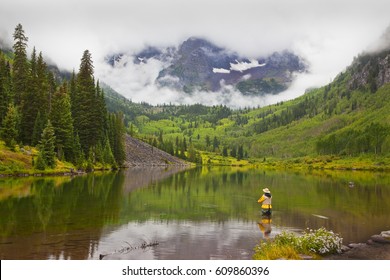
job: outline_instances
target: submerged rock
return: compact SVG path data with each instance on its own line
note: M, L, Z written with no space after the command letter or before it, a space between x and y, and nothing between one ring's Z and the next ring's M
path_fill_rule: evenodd
M349 246L347 247L352 248L356 248L368 245L365 243L352 243L347 245Z

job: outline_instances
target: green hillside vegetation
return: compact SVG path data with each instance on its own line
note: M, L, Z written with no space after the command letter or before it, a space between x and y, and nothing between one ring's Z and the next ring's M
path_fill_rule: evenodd
M137 106L137 115L132 115L134 103L127 101L120 104L127 118L127 131L133 135L180 157L198 162L201 156L203 164L239 165L254 164L270 167L365 169L389 169L390 165L390 114L390 104L389 100L390 84L384 83L380 75L390 67L390 51L386 50L379 54L361 54L348 69L336 77L333 82L321 88L314 89L293 100L267 106L262 108L233 110L224 106L182 105L184 106L164 105L152 107L145 104ZM112 103L110 108L114 111L117 105Z
M123 164L125 159L123 115L118 112L109 114L107 110L103 91L93 75L93 63L90 52L86 50L82 57L78 74L74 72L70 79L64 79L58 82L59 77L55 67L48 67L40 51L39 55L34 47L29 59L27 52L28 39L24 33L23 26L18 24L13 35L14 43L12 52L0 50L0 137L1 141L0 150L1 159L0 164L0 173L7 174L55 173L75 168L85 170L115 168Z
M296 99L260 108L245 108L234 110L225 106L206 106L198 104L177 106L169 104L154 106L144 103L138 104L128 100L103 83L96 82L93 73L93 64L90 52L85 51L81 60L79 72L59 82L44 61L42 55L34 50L29 60L26 51L28 39L20 24L15 30L13 51L0 52L0 137L9 152L36 146L37 151L33 166L38 169L55 168L58 159L84 169L117 167L125 160L123 136L125 131L129 134L183 159L199 164L218 165L255 165L267 168L361 169L375 169L382 170L390 168L390 138L389 95L390 49L374 54L365 53L357 57L349 68L324 87L313 89ZM277 81L270 81L266 86L275 87Z

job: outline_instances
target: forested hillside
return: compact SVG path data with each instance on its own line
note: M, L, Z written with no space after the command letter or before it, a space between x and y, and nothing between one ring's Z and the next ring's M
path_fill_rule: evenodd
M15 30L13 50L0 51L0 136L8 150L18 152L28 157L12 161L4 150L1 155L1 167L3 172L32 167L39 170L55 167L60 161L73 163L77 168L116 167L125 161L124 131L135 137L178 157L200 164L244 164L250 162L268 162L274 159L297 164L307 164L319 167L338 159L351 159L349 167L360 168L355 162L369 159L372 166L381 169L389 169L390 143L390 46L374 53L360 54L347 69L326 86L308 91L302 97L261 108L243 108L236 111L225 106L183 105L179 106L168 104L156 106L131 102L103 83L95 80L91 53L87 49L83 54L78 72L67 78L46 65L42 54L34 49L29 58L27 54L28 39L25 35L22 26L18 25Z
M126 112L127 130L131 134L148 141L152 144L180 157L199 162L199 154L211 153L215 159L218 155L226 158L265 160L269 158L290 159L298 163L302 162L311 164L313 160L304 157L316 158L328 162L334 159L352 158L355 163L363 158L373 158L372 164L380 168L388 168L390 149L390 83L390 50L388 48L375 53L366 53L359 55L349 67L329 84L321 88L310 90L300 97L293 100L255 109L245 108L236 111L223 106L185 105L181 106L165 105L154 107L138 104L136 109L134 103L127 101L120 103L121 109ZM203 163L210 162L210 155L203 158ZM114 111L116 106L114 101L110 106ZM131 114L135 108L137 114ZM227 161L218 161L232 163L232 160Z
M108 113L103 92L94 76L92 56L87 49L82 56L78 73L73 73L70 80L63 79L60 83L44 60L41 52L37 52L34 47L30 57L27 55L28 38L25 34L22 25L15 27L13 51L0 52L0 137L4 142L6 149L14 152L15 160L10 159L10 154L2 148L0 165L3 172L14 172L31 167L39 170L54 169L60 160L72 163L75 167L85 169L92 169L96 167L110 168L122 165L125 160L123 115L119 113ZM31 163L26 164L26 156L31 157ZM22 162L15 159L19 156L23 158Z

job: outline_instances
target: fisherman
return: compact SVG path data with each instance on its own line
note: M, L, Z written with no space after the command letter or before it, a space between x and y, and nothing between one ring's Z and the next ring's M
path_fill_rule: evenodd
M262 207L261 205L262 210L262 214L266 216L270 216L272 212L272 202L271 204L272 196L270 191L268 188L264 188L263 190L264 194L259 198L258 203L262 203Z

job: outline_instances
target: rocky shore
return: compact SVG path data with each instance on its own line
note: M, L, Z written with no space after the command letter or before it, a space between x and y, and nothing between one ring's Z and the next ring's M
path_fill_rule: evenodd
M380 234L371 236L371 238L365 243L352 243L347 246L343 246L342 253L333 255L327 256L323 259L334 260L390 260L390 230L388 231L382 231Z
M190 164L182 160L146 143L132 137L126 134L125 142L126 150L126 160L125 164L127 167L136 166L170 166L174 165L179 166L187 166Z

